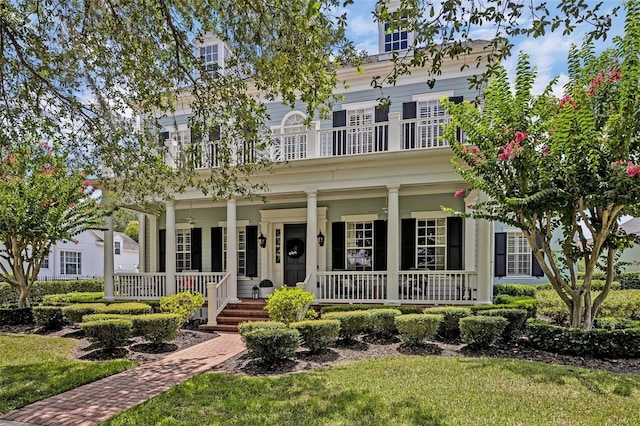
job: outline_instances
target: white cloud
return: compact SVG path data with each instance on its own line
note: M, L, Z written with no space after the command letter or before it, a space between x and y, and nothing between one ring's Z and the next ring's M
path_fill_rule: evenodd
M353 36L357 38L366 37L377 37L378 30L378 26L377 22L374 22L373 17L370 12L369 14L357 15L352 18L348 16L348 27L349 31Z
M372 38L371 40L367 40L357 44L355 48L359 51L363 50L365 51L370 55L374 55L379 53L379 46L377 38Z

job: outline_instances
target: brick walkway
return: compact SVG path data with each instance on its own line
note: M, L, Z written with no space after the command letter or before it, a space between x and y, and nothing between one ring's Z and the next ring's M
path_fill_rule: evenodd
M71 426L90 426L106 420L159 394L199 373L206 371L243 351L245 347L238 334L220 333L219 337L171 354L161 360L148 363L88 384L44 400L29 405L0 417L0 426L16 425Z

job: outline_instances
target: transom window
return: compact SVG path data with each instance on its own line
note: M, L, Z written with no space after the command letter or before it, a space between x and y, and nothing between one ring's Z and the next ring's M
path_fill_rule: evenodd
M182 229L176 231L176 270L179 271L187 270L191 270L191 233L190 229Z
M81 266L81 252L60 251L60 268L61 274L66 275L81 275L82 271Z
M428 219L419 219L416 221L417 231L416 243L417 247L416 253L417 253L416 265L418 269L437 270L446 270L446 218L430 218Z
M210 71L218 69L218 45L209 45L200 47L199 52L200 50L200 57L204 65L206 71Z
M520 232L507 232L507 276L531 276L532 251L526 237Z
M363 222L348 222L346 225L346 252L347 260L346 264L348 270L372 270L373 264L373 246L374 242L373 233L373 221L365 221Z
M237 227L237 276L246 276L246 227ZM225 227L224 232L223 240L224 262L224 268L226 271L227 259L227 230Z
M387 52L402 50L408 49L408 32L405 30L396 29L392 32L388 23L385 23L384 27L385 33L384 51Z

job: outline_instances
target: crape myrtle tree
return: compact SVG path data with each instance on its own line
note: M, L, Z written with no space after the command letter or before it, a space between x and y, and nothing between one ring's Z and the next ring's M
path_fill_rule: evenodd
M503 222L519 228L526 237L544 273L569 310L571 327L590 329L600 306L610 292L619 253L634 240L617 227L620 215L636 213L640 194L640 1L626 2L625 36L614 41L616 48L596 55L590 42L571 49L568 62L570 80L561 99L550 96L550 89L539 97L531 94L535 73L524 54L519 57L514 89L510 86L505 70L501 68L485 90L483 106L477 107L468 102L456 105L445 100L445 109L452 115L452 125L446 129L446 139L451 143L454 153L453 164L458 173L474 188L485 193L489 199L471 206L471 217ZM597 267L606 272L606 284L601 292L592 292L593 274ZM584 280L577 280L577 261L585 262ZM465 134L464 144L455 141L460 128Z
M52 244L58 241L76 241L75 237L84 230L100 228L101 211L96 199L91 197L92 189L84 173L68 166L66 162L66 155L57 147L45 142L41 142L23 133L23 144L12 146L10 150L5 147L0 147L0 244L0 281L5 281L15 288L19 296L18 303L20 308L28 307L31 287L37 278L42 260L48 255Z

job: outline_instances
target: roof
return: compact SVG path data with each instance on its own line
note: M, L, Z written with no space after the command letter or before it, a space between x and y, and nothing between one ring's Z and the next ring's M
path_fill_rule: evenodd
M633 234L640 235L640 218L633 218L619 225L619 228L623 230L628 234Z
M114 232L114 236L118 236L122 238L123 242L123 249L125 250L136 251L140 249L138 243L126 234L122 232ZM104 232L100 230L93 230L93 231L99 239L100 241L104 242Z

